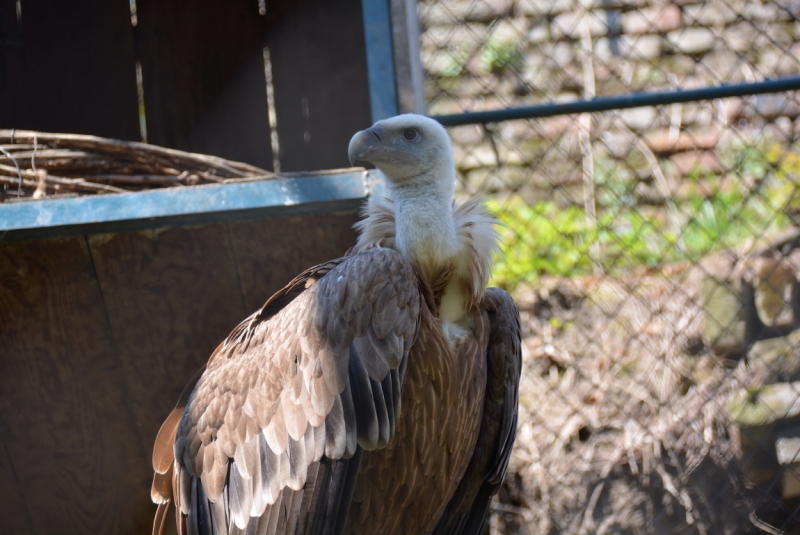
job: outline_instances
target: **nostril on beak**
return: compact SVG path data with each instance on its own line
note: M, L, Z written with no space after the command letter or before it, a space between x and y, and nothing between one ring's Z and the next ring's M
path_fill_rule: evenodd
M384 138L384 128L380 125L376 125L367 129L366 130L377 143L382 143Z

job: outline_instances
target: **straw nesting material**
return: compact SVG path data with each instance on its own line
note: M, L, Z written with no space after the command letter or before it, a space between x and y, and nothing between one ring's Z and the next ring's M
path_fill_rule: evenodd
M83 195L130 192L156 188L190 186L246 179L273 178L273 173L245 163L227 160L219 157L188 152L135 142L110 139L95 136L0 129L0 200L5 201L20 198L39 198L56 195Z

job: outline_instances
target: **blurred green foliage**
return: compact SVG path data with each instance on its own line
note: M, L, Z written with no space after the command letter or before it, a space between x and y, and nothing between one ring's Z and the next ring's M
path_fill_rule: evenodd
M483 48L481 52L481 65L483 72L497 75L501 74L504 70L510 67L517 68L521 65L522 59L518 43L511 40L490 40Z
M687 179L703 186L689 189L690 193L683 199L673 198L674 207L647 208L637 205L632 190L634 180L620 180L624 172L617 173L608 163L600 160L596 166L597 208L596 221L588 218L582 206L559 206L551 200L528 205L518 197L511 197L503 202L492 200L487 205L501 223L502 252L494 266L492 284L511 290L519 284L534 282L543 275L575 276L600 271L611 274L637 267L655 268L663 264L682 261L696 262L709 252L734 247L788 227L794 215L800 212L800 152L770 141L756 146L732 147L730 171L722 176L694 173Z

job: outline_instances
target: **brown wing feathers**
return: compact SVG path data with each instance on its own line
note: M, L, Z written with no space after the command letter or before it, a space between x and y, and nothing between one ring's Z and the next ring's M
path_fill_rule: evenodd
M481 306L488 312L491 325L487 355L488 371L480 433L470 463L453 497L435 530L433 535L478 535L483 533L491 500L501 484L507 468L516 432L521 364L520 329L519 313L511 298L507 293L495 288L488 288Z
M384 446L392 437L399 405L405 359L416 332L420 301L417 277L395 251L380 248L325 264L302 274L233 332L217 351L185 402L186 410L178 405L179 423L173 413L162 428L157 441L158 454L154 453L154 501L168 502L172 490L178 514L179 530L191 533L235 533L241 530L261 529L273 533L273 524L291 534L290 526L305 528L320 523L319 510L335 525L342 525L341 509L348 504L358 467L358 446L368 450ZM169 456L160 443L169 443L170 436L175 436L172 488L168 489ZM339 495L329 502L332 484Z

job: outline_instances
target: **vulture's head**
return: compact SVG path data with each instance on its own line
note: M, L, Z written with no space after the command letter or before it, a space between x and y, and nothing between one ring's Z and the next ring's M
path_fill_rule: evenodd
M455 180L454 163L450 138L443 126L435 120L421 115L405 114L379 121L369 128L355 134L350 141L348 153L352 165L356 161L369 162L381 170L393 186L400 186L433 182L441 183L444 189L452 189Z

